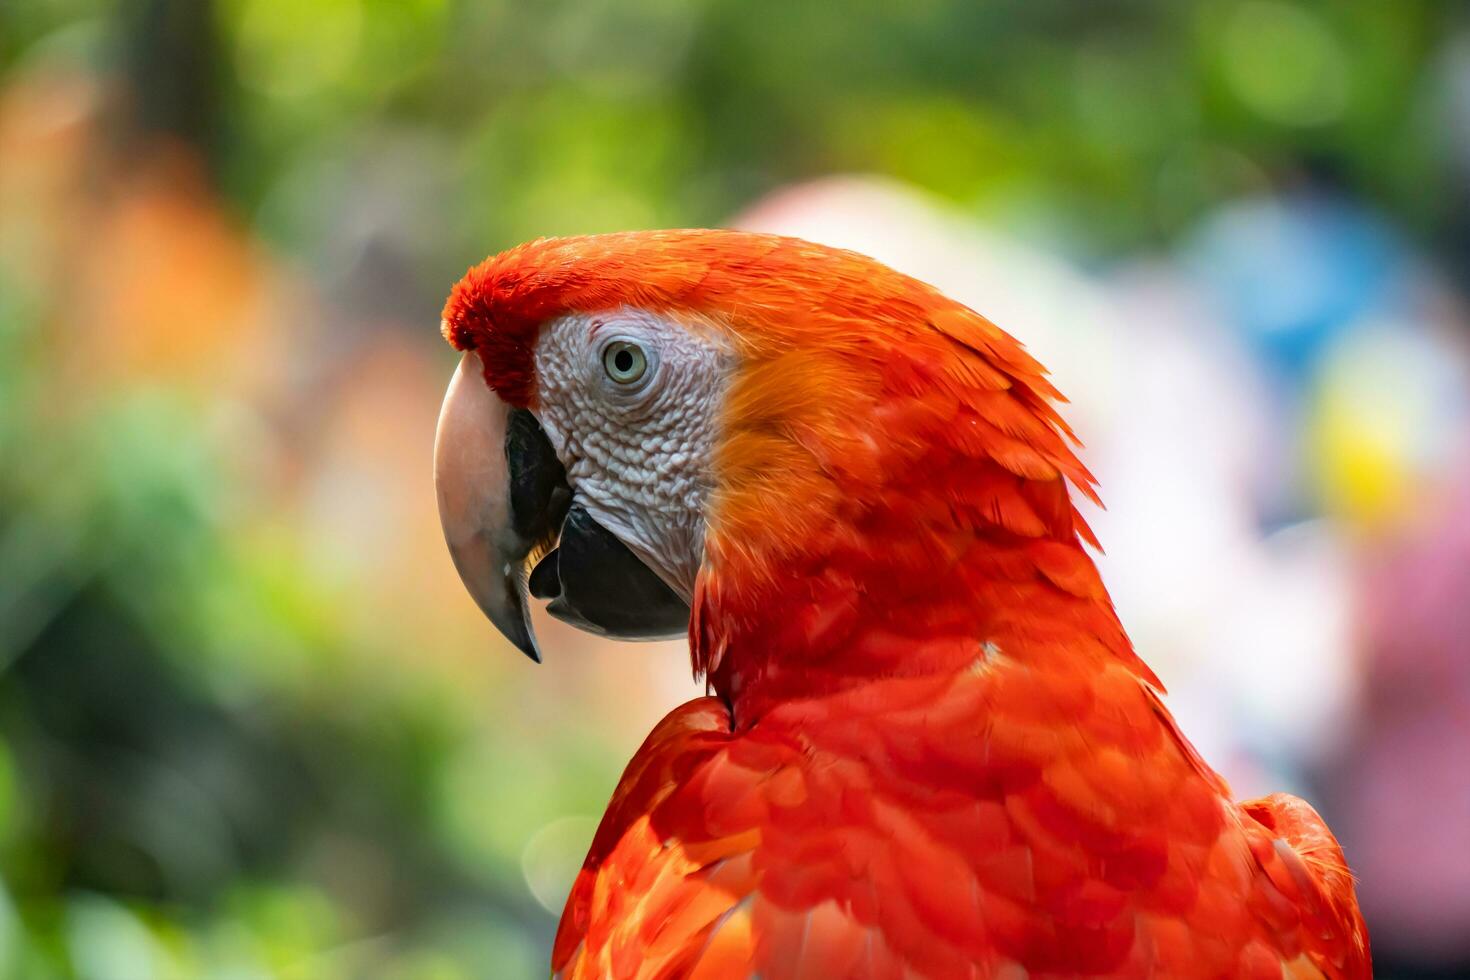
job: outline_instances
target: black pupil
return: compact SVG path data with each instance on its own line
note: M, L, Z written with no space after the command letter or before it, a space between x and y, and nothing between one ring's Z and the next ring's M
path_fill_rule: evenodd
M633 356L629 350L625 349L621 349L614 353L614 365L616 370L620 373L626 373L632 370L634 362Z

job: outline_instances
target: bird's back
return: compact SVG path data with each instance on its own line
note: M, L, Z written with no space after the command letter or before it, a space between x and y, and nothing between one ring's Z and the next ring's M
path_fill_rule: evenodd
M702 698L675 710L652 734L626 771L568 902L556 944L553 967L563 977L1036 977L1040 976L1369 977L1366 936L1340 849L1310 806L1285 794L1238 806L1175 728L1153 689L1125 669L1102 667L1090 682L1059 693L1045 671L1009 662L1001 651L980 649L972 669L959 675L892 678L777 707L749 726L734 726L724 702Z

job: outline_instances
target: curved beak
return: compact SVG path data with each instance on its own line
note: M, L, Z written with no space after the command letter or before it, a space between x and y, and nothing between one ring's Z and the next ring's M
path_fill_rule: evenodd
M456 570L476 603L499 631L533 661L541 661L530 619L526 598L529 567L550 547L570 500L560 466L547 440L528 412L508 406L484 382L480 357L472 350L464 355L449 387L438 422L434 454L436 492L443 530Z
M544 430L529 410L508 406L485 384L480 356L466 352L451 382L439 418L434 454L436 491L443 530L455 566L468 591L495 627L534 662L541 658L529 617L527 593L548 601L549 614L589 632L621 639L665 639L688 631L690 607L581 504L574 505L565 470Z

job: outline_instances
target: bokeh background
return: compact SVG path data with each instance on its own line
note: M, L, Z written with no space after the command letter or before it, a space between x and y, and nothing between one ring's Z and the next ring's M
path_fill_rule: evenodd
M548 664L534 669L497 638L457 585L440 540L428 470L434 416L454 360L436 332L441 299L468 264L527 237L642 227L733 224L794 233L866 251L955 293L1027 341L1055 371L1111 509L1097 516L1105 574L1139 647L1165 680L1185 728L1243 796L1290 788L1317 804L1348 847L1384 977L1470 976L1470 296L1470 13L1438 0L1025 0L816 3L758 0L7 0L0 4L0 976L32 978L450 978L543 976L556 913L621 766L661 713L695 692L680 645L610 647L542 622Z

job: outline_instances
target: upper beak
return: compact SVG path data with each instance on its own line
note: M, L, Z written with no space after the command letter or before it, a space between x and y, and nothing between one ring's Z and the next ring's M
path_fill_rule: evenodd
M507 406L484 382L480 357L473 350L464 355L449 387L438 422L434 454L436 491L442 526L455 567L479 607L504 636L535 662L541 659L529 618L526 587L530 566L551 546L570 501L562 468L545 436L527 411Z

